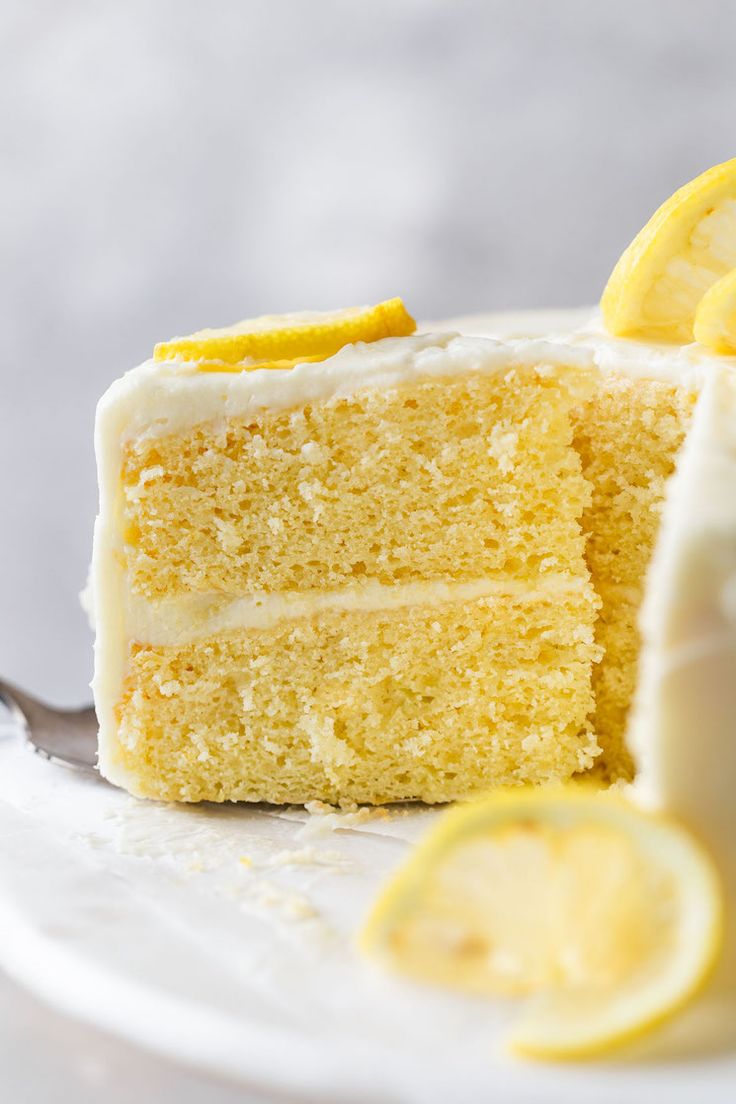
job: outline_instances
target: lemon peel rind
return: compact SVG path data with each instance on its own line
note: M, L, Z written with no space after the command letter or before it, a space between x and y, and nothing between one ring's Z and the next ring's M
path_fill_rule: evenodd
M248 320L226 329L200 331L194 334L157 344L154 350L154 361L179 359L185 361L201 361L211 365L220 362L236 371L246 368L268 367L270 362L316 359L327 359L346 345L361 341L371 342L388 337L408 336L416 331L416 322L406 309L401 299L397 297L371 306L305 315L266 316Z

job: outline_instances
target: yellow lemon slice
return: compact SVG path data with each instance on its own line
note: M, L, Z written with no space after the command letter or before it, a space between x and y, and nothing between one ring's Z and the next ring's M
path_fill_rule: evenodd
M699 303L694 322L694 335L696 340L720 355L736 355L736 267L710 287Z
M529 998L507 1042L511 1050L534 1057L565 1058L595 1054L642 1032L675 1011L698 989L714 960L721 941L722 901L718 878L708 857L684 830L672 822L644 813L616 796L574 787L504 792L448 812L395 877L373 909L362 936L363 949L409 977L476 993Z
M333 355L345 345L357 342L371 342L387 337L409 335L415 331L416 324L399 297L372 306L348 308L330 312L304 312L280 315L269 315L242 321L231 327L220 329L206 329L185 337L158 344L154 351L154 359L159 361L177 358L199 362L202 369L216 371L239 371L244 369L292 367L295 363L325 359Z
M681 188L661 206L619 259L606 286L601 302L604 325L614 335L683 343L692 342L695 313L699 302L710 287L736 265L736 158L709 170Z

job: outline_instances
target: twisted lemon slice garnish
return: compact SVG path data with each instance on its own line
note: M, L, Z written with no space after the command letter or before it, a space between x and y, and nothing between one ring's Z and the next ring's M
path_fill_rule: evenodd
M507 1042L513 1051L535 1057L565 1058L596 1054L640 1033L674 1012L698 989L714 961L721 940L722 904L719 882L708 857L686 831L669 820L644 813L618 797L573 787L507 792L450 811L400 870L375 906L362 935L362 948L405 975L475 993L527 997L528 1001Z
M710 169L677 191L661 206L619 259L607 284L601 302L604 323L611 334L648 340L687 343L693 341L693 327L698 305L710 288L736 266L736 158Z
M325 360L346 345L358 342L372 342L387 337L405 336L415 332L416 324L399 297L372 306L349 308L328 312L306 312L278 315L268 315L242 321L231 327L220 329L208 329L156 345L153 359L160 361L177 358L197 362L199 370L222 371L238 371L265 368L289 368L299 363Z

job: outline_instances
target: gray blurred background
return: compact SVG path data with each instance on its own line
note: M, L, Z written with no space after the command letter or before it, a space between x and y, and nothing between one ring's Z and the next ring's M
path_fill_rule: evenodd
M86 575L96 498L92 436L95 400L115 377L147 356L156 339L262 312L347 305L401 294L419 318L505 307L576 305L596 300L617 255L660 201L677 186L713 163L736 155L736 5L727 0L260 0L0 0L0 672L64 704L85 699L91 668L90 637L76 597Z

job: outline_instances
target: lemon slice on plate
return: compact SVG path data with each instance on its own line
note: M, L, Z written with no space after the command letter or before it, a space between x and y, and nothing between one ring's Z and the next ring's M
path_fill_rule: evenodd
M511 1050L534 1057L565 1058L596 1054L638 1034L675 1011L698 989L715 959L721 941L722 903L718 878L710 860L691 836L673 822L645 813L616 796L572 787L565 789L507 791L450 811L395 877L376 904L362 935L362 949L404 975L474 993L530 997L507 1042Z
M694 335L696 340L718 354L725 355L736 355L736 267L719 280L705 293L698 306L694 323Z
M698 304L710 287L736 265L736 158L710 169L678 190L661 206L623 254L615 266L602 297L601 306L605 326L613 335L685 343L693 341L693 324Z
M410 335L417 327L399 297L372 306L348 308L329 312L303 312L279 315L268 315L242 321L231 327L220 329L208 329L158 344L154 351L154 359L159 361L177 358L200 362L199 366L205 370L240 371L245 369L290 367L299 362L323 360L333 355L345 345L357 342L372 342L386 337Z

